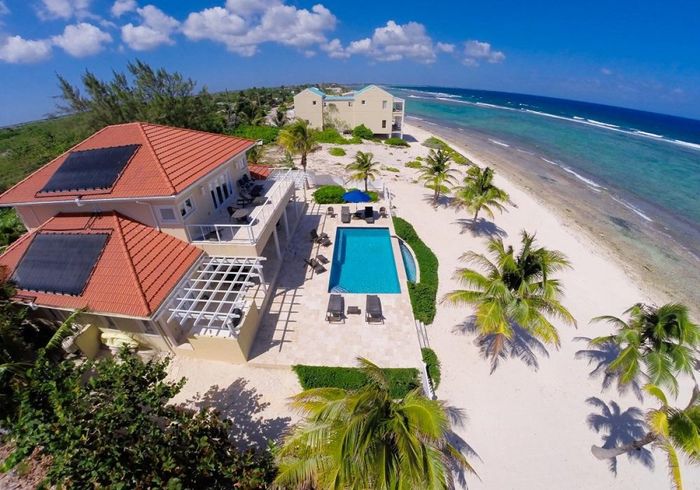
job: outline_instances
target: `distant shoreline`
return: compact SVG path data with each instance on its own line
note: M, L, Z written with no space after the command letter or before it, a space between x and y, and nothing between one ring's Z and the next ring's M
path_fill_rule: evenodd
M584 233L601 247L601 251L612 258L659 303L670 301L684 302L697 316L700 308L700 292L693 289L693 284L700 284L700 257L664 230L664 224L653 221L633 205L615 197L584 177L564 168L547 164L546 160L533 152L525 151L477 132L461 128L457 130L435 122L407 115L406 134L410 135L411 125L433 133L477 163L490 165L515 185L525 191L561 218L563 223Z

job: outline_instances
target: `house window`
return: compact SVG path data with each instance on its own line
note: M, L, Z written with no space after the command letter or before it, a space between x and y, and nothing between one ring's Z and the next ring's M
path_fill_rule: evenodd
M318 102L314 100L313 102L312 100L312 105L316 105L317 103Z
M171 207L160 207L159 210L160 218L161 222L169 223L176 222L177 220L175 209Z
M105 317L110 328L117 329L117 325L116 324L112 318L108 316Z
M353 104L352 101L349 101L348 104L349 107L352 107Z
M382 120L382 128L385 129L386 127L386 120Z
M363 105L367 104L366 103L366 100L362 100L361 103Z
M149 334L153 334L152 335L157 333L153 327L153 325L148 321L142 320L141 322L144 329L145 333Z
M382 102L382 109L386 109L387 107L387 101L385 100L383 101Z
M186 217L190 215L194 210L194 206L192 201L191 198L187 198L180 206L180 213L182 217Z

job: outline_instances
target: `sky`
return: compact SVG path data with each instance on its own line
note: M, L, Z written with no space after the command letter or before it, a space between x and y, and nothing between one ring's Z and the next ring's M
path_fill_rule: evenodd
M58 73L77 85L86 69L106 80L135 58L172 71L178 71L213 90L323 82L448 86L543 95L616 105L700 119L700 5L697 0L639 1L492 0L488 2L451 1L287 0L211 0L205 1L125 0L0 0L0 126L40 118L55 111Z

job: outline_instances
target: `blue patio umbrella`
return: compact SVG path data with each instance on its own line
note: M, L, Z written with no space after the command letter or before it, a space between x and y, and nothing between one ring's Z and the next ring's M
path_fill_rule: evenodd
M343 200L348 203L356 203L371 202L371 196L368 194L357 189L354 189L345 193L343 196Z

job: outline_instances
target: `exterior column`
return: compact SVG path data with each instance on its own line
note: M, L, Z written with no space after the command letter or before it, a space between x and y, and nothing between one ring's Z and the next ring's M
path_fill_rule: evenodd
M287 242L289 242L291 237L290 238L289 231L289 227L287 211L286 206L283 210L284 227L286 236L287 238Z
M282 256L279 241L277 232L276 228L274 229L273 230L273 236L277 258L281 260Z

